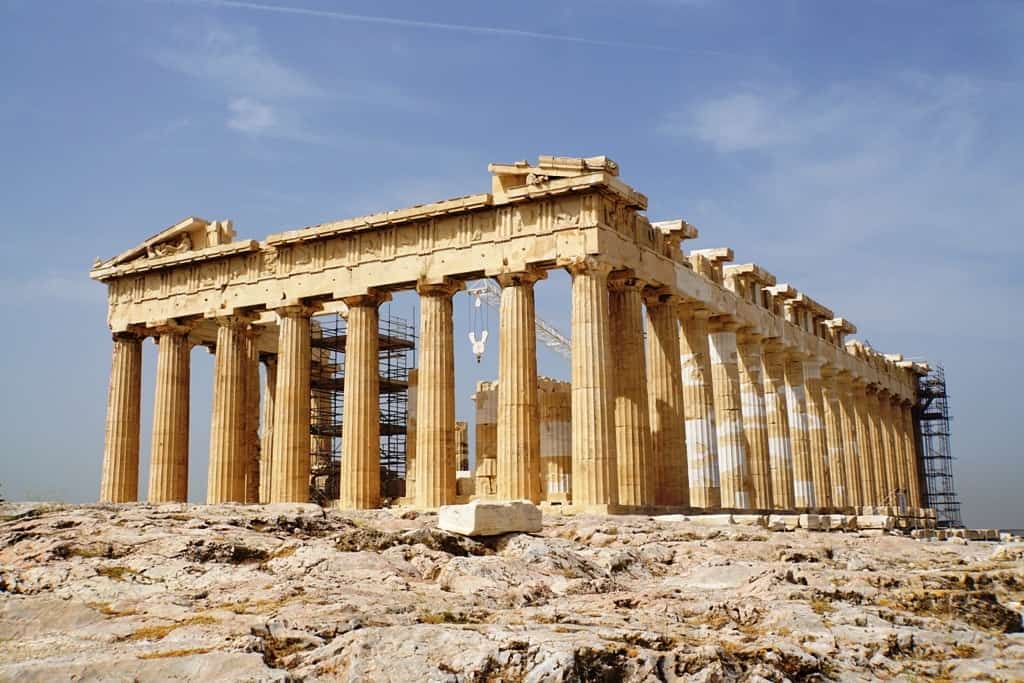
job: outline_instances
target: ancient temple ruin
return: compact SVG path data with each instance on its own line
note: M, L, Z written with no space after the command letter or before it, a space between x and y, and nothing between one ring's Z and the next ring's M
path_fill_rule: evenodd
M344 433L338 469L338 507L371 508L381 505L378 307L395 292L414 289L420 297L418 364L409 410L410 436L404 503L426 509L458 501L452 299L467 281L491 277L501 285L497 385L478 386L476 496L562 503L568 509L615 513L666 510L838 510L874 506L923 507L921 461L911 413L925 366L850 340L856 326L755 263L733 264L732 249L683 250L698 231L684 220L649 221L647 197L625 184L611 159L543 157L536 163L491 164L491 192L272 234L262 241L236 239L231 223L188 218L115 258L95 263L90 277L107 285L113 349L100 499L112 502L138 501L142 341L151 336L158 345L148 501L184 501L187 497L190 348L201 343L216 353L207 502L307 502L311 478L311 315L335 310L346 318ZM534 284L556 267L571 273L571 384L558 386L537 377Z

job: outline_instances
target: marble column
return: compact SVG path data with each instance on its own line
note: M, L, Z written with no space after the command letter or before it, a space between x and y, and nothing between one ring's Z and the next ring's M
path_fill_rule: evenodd
M836 378L836 389L839 401L840 417L840 431L843 444L846 486L846 506L862 506L866 504L861 473L860 464L863 455L859 439L854 395L851 380L847 373L839 373Z
M675 309L676 299L657 291L649 291L645 298L647 321L646 349L649 414L651 429L651 475L654 482L655 504L663 506L687 506L689 502L689 489L684 424L682 379L679 350L679 323Z
M190 354L192 345L188 336L190 329L184 326L169 324L157 328L158 353L155 396L153 412L148 501L153 503L166 502L186 502L188 492Z
M274 408L270 502L308 502L310 495L310 382L311 360L310 319L314 309L303 305L292 305L275 309L279 319L279 335Z
M691 506L708 510L721 508L721 498L715 420L714 394L708 335L708 320L711 312L699 308L696 303L681 303L676 307L681 326L680 343L680 361L682 370L684 417L689 489Z
M860 473L862 494L861 505L866 506L878 505L878 493L874 470L875 456L875 448L867 387L861 379L854 379L851 383L852 400L856 422L857 441L859 454L858 468Z
M774 510L789 510L794 508L793 461L789 420L789 412L787 407L786 356L781 342L775 339L765 341L763 354L765 410L767 423L771 484L771 497Z
M804 362L798 355L787 356L785 366L786 388L786 401L788 414L793 462L794 508L808 509L817 507L814 484L810 437L808 426L808 404L804 376Z
M100 502L118 503L138 501L138 492L140 437L141 371L142 361L141 352L142 338L133 333L123 332L113 334L113 348L106 417L103 465L99 498Z
M616 361L613 357L611 348L607 278L611 266L586 258L568 267L572 277L571 352L572 360L572 502L575 507L616 506L618 495L613 387L613 366Z
M743 429L746 440L751 486L751 507L758 510L768 510L773 508L771 461L769 447L769 432L766 409L765 390L763 378L763 361L762 340L755 334L741 334L737 336L738 350L738 367L740 383Z
M897 463L892 427L891 395L887 390L880 390L877 395L878 425L883 457L881 464L885 486L884 494L885 504L891 506L898 506L899 479L896 467Z
M343 410L343 425L342 454L340 466L339 503L343 509L367 509L380 507L381 489L380 466L379 341L379 305L386 298L371 292L366 295L347 298L343 301L348 307L345 358L345 390Z
M923 508L921 493L920 471L918 467L918 460L916 442L914 434L912 409L913 403L905 400L901 405L901 435L904 442L907 461L909 494L909 503L913 508Z
M831 490L827 456L827 435L825 417L824 399L822 389L821 362L815 359L804 361L804 383L807 400L807 420L815 504L818 509L829 508L831 504Z
M540 422L537 365L534 283L544 276L543 272L528 271L503 274L497 277L501 290L499 314L499 370L497 394L497 487L499 500L529 500L537 504L542 498L540 451Z
M614 400L618 493L618 504L630 506L646 506L655 504L652 462L650 457L651 439L643 331L642 289L644 282L628 275L615 274L610 279L609 309L611 336L611 348L614 360Z
M751 509L751 488L747 446L743 420L736 330L740 327L737 323L727 320L715 319L710 322L708 343L711 363L714 406L720 482L721 503L723 507L744 510Z
M246 380L245 389L246 395L245 438L246 448L245 491L244 502L250 504L260 503L260 483L261 445L259 432L260 418L260 363L257 337L254 330L247 338L246 349Z
M417 287L420 297L420 343L417 397L415 504L422 508L434 508L454 503L456 498L454 355L453 337L452 296L463 286L458 281L447 281L434 284L421 283Z
M910 507L910 474L908 466L909 460L902 431L902 400L897 396L892 396L889 403L890 429L892 435L894 466L895 477L900 499L903 507Z
M831 506L837 508L845 508L851 505L847 480L847 470L846 463L847 451L843 436L842 417L842 410L835 371L829 368L822 368L822 389L826 434L827 471L831 490Z
M260 453L260 478L259 503L269 503L271 491L272 472L273 430L274 403L276 384L277 358L276 354L266 354L262 356L265 379L262 401Z
M885 441L880 422L880 415L879 392L876 386L868 386L866 393L866 411L870 427L871 451L871 470L874 483L875 506L891 505L891 493L886 476L886 454Z
M247 464L246 431L247 390L249 357L248 350L250 318L242 316L217 318L218 325L215 357L207 498L207 504L230 502L243 502L245 498Z

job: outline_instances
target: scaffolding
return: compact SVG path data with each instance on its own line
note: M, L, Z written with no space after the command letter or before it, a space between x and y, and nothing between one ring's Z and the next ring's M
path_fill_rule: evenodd
M340 496L340 468L343 434L345 351L347 343L346 321L340 314L315 317L311 327L310 432L311 470L310 499L322 504ZM404 319L390 315L390 306L379 322L379 351L378 358L379 378L381 495L384 500L404 495L401 485L405 478L409 397L409 372L412 368L415 333L413 326Z
M914 426L919 455L918 464L920 479L923 484L923 498L926 506L936 511L937 527L962 527L961 505L955 489L952 467L953 458L950 446L950 418L944 368L938 364L928 374L919 377L917 401L914 410Z

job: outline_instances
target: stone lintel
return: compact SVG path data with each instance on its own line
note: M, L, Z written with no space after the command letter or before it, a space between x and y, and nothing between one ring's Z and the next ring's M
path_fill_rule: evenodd
M834 332L844 334L855 334L857 331L857 327L848 320L842 317L837 317L826 320L824 323L825 326Z
M772 274L755 263L747 263L743 264L731 264L723 266L723 275L727 278L736 278L746 282L755 283L763 287L774 286L776 283L776 277Z
M685 240L696 239L699 235L699 231L697 227L689 223L683 219L674 219L672 220L657 221L650 223L652 227L666 235L666 238L673 239L680 243Z
M710 248L693 250L690 252L692 256L700 256L712 262L728 262L732 261L734 257L734 253L731 248L723 247L717 248Z
M782 301L786 301L792 299L798 295L797 290L787 283L781 283L774 285L763 288L767 292L773 297Z

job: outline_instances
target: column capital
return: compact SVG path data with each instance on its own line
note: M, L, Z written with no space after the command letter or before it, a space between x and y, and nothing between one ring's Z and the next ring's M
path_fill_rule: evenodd
M213 321L219 326L226 327L239 328L247 331L250 325L259 317L258 313L249 312L236 311L232 313L223 315L209 314L205 318Z
M730 315L714 315L709 320L709 332L736 332L743 326Z
M133 328L135 327L125 330L112 332L111 337L113 342L140 342L150 335L149 331L148 331L143 328Z
M416 291L421 296L432 296L451 297L457 292L465 288L465 283L461 281L445 277L438 281L433 282L426 280L419 280L416 285Z
M272 365L276 366L278 358L277 354L275 353L259 352L259 360L266 366L270 366Z
M610 273L608 280L609 288L614 291L623 291L627 289L637 289L642 292L646 285L646 281L637 277L634 270L621 270Z
M781 339L776 337L765 337L762 343L765 351L771 353L784 353L787 351L787 347Z
M597 259L591 256L584 256L573 260L565 264L565 268L573 275L585 273L607 276L613 268L611 264Z
M374 288L369 288L365 294L347 296L340 299L347 307L376 307L383 303L391 300L391 293Z
M664 286L655 287L647 286L642 291L642 296L647 307L663 305L676 305L680 299L679 295L674 292L669 288Z
M148 331L152 334L157 335L175 335L186 336L196 327L196 321L184 321L173 319L166 319L157 321L147 322L146 326Z
M713 312L705 308L702 303L694 300L686 300L680 299L675 305L677 317L681 320L701 319L708 320L713 316Z
M737 342L742 345L755 346L766 348L767 344L770 340L767 339L760 334L747 327L741 327L737 333Z
M538 268L528 267L523 270L503 272L493 275L493 277L501 287L518 286L531 286L538 281L547 278L547 274L545 270Z
M318 303L304 303L292 301L270 309L280 318L306 318L310 317L321 309L322 305Z

